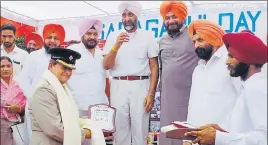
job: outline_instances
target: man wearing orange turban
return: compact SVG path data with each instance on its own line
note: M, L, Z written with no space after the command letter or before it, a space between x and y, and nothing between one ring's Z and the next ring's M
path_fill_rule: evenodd
M193 39L195 34L198 34L195 36L198 36L206 42L213 46L218 48L222 46L223 44L222 36L226 33L225 32L222 27L215 23L207 20L196 20L191 23L189 27L189 34L191 38L192 39ZM202 54L197 52L199 57L204 57L208 60L211 54L206 53L208 54L206 56L202 56L200 55ZM216 49L212 50L215 51L216 51Z
M30 54L28 58L26 59L24 67L20 75L19 80L18 80L24 92L28 99L29 100L31 100L32 95L32 91L34 87L38 82L41 78L43 74L48 68L49 61L51 57L49 50L60 46L60 44L65 38L65 31L63 27L63 26L56 24L48 24L44 26L43 33L43 37L44 41L43 45L44 49L40 49L31 53ZM25 144L29 144L29 140L31 136L31 128L30 117L28 107L26 107L25 111L25 117L27 129L26 135L24 140Z
M185 121L187 116L187 111L191 85L192 79L192 75L193 71L197 64L199 60L194 51L192 40L190 38L188 32L188 27L183 24L185 19L187 15L187 8L184 2L180 1L164 1L160 7L160 12L163 18L164 23L167 33L163 35L159 42L160 52L159 56L160 60L160 65L162 70L160 70L160 82L161 104L161 112L160 125L161 127L169 125L173 121ZM183 141L167 139L164 134L160 134L160 145L181 145Z
M59 47L61 42L63 42L65 38L65 31L63 27L63 26L56 24L48 24L47 26L46 24L43 30L44 45L44 49L45 48L47 53L49 52L47 51L51 48Z
M166 19L168 13L172 12L177 18L180 22L183 22L185 19L187 15L187 8L184 2L180 1L166 1L162 3L160 7L160 12L163 19Z
M25 36L25 40L24 41L27 49L29 53L30 53L37 50L41 49L43 46L43 41L42 37L38 34L33 32L33 33L28 34Z
M189 29L189 34L194 43L195 51L200 59L201 59L193 72L192 85L190 96L188 111L187 121L199 127L206 124L213 123L220 124L225 130L226 128L228 119L233 109L239 90L241 83L241 81L230 76L225 63L228 58L228 54L227 50L223 45L223 36L225 32L222 27L209 20L195 20L190 24ZM191 141L185 141L184 144L185 145L191 144Z
M199 142L203 144L210 145L214 144L217 145L263 145L267 144L267 81L261 73L261 69L263 65L267 62L267 46L259 38L252 34L248 32L242 32L238 33L234 33L224 34L223 39L224 43L228 50L228 58L226 62L230 75L230 76L240 78L243 82L239 95L238 95L231 113L228 118L228 128L224 128L224 126L215 124L203 126L200 131L196 131L187 133L186 135L194 135L198 137L192 142L195 143ZM229 100L229 95L226 95L224 99ZM222 92L226 91L223 87ZM220 108L224 111L227 111L223 108ZM217 97L216 93L213 97ZM217 106L218 109L222 106Z

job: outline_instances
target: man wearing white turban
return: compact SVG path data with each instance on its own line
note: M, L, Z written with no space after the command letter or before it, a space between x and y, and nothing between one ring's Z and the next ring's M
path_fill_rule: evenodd
M81 43L73 45L67 48L74 50L78 52L82 55L80 60L76 62L76 68L73 72L73 75L67 83L68 87L69 87L71 92L78 107L80 117L87 116L88 105L103 104L109 104L108 99L106 94L109 94L109 92L105 92L105 90L109 90L109 85L106 86L106 81L109 81L106 71L103 66L103 58L102 51L98 47L98 39L102 31L102 21L95 19L91 19L85 21L79 28L79 34L81 38ZM82 144L88 145L90 141L87 141Z
M140 3L138 3L134 1L126 1L128 2L124 2L120 3L119 7L118 8L120 14L123 14L126 9L129 11L130 11L138 17L140 17L142 7L141 7Z
M158 80L158 46L154 37L148 32L138 28L138 18L141 12L141 6L138 2L130 1L126 2L122 2L119 6L119 11L122 15L122 21L126 32L115 32L109 35L104 48L104 65L105 69L109 70L110 74L113 78L111 85L111 105L117 109L116 120L115 118L116 132L114 135L114 144L119 145L131 145L131 140L133 145L147 145L146 139L148 135L149 117L150 111L153 106L155 93Z

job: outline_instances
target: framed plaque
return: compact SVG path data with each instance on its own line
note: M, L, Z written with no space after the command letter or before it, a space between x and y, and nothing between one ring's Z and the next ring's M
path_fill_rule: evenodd
M115 126L115 121L116 109L113 107L109 106L105 104L97 104L95 105L90 105L88 109L88 117L95 122L100 126L104 133L114 133L116 129Z

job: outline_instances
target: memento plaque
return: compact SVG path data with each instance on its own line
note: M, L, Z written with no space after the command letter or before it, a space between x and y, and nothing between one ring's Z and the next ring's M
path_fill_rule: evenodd
M98 104L96 105L90 105L88 110L88 114L89 118L95 122L100 126L104 133L114 133L115 131L115 121L116 109L105 104Z

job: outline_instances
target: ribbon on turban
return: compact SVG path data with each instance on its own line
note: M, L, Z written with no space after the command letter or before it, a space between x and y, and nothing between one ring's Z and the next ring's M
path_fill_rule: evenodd
M223 38L224 43L230 54L236 59L241 62L249 64L265 64L267 61L267 47L263 42L263 41L254 35L250 33L246 32L241 32L239 33L229 33L224 35Z
M61 43L62 42L63 42L65 38L65 31L63 27L63 26L56 24L49 24L45 25L45 26L43 30L43 38L46 39L51 33L55 33L59 39Z
M25 36L25 40L24 41L25 45L27 45L29 41L34 40L38 48L42 48L43 44L43 40L41 36L38 34L34 32L30 33Z
M219 47L223 45L223 40L222 38L225 33L224 29L222 27L215 23L208 20L207 20L199 19L201 20L196 20L192 22L189 26L189 35L192 40L195 33L196 33L203 39L210 44L214 46Z
M136 15L138 18L141 14L142 7L140 3L135 1L124 1L120 3L118 9L120 14L124 14L123 13L126 9L130 11Z
M174 15L175 14L179 21L182 22L184 21L187 15L187 8L185 3L181 1L165 1L161 4L160 9L160 13L163 19L165 19L165 18L167 14L167 13L171 11Z
M102 31L102 27L103 25L101 21L96 19L91 19L87 20L81 25L79 29L79 34L81 38L84 34L86 34L88 30L94 26L95 30L97 30L98 35L100 35Z

